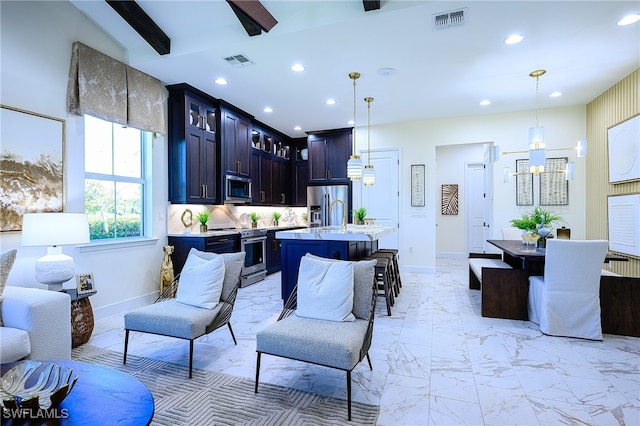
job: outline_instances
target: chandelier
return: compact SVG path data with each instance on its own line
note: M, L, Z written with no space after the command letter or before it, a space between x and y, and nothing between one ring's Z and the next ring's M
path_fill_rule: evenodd
M362 179L365 186L373 186L375 183L375 171L373 165L371 165L370 130L370 114L371 102L375 99L372 97L363 98L368 105L368 148L367 146L368 154L368 160L367 164L364 168Z
M360 73L356 72L352 72L348 75L353 81L354 104L353 135L352 134L353 144L352 153L347 163L347 177L352 181L357 181L361 179L363 171L363 167L362 162L357 154L356 147L356 80L360 77Z

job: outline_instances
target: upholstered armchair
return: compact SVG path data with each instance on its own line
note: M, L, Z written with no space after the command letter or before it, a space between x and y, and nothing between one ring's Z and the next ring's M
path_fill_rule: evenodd
M227 324L235 345L237 344L230 321L240 282L241 273L244 262L245 253L215 254L192 249L189 253L181 274L167 287L155 303L124 314L125 334L123 363L126 364L127 350L130 331L136 331L174 337L189 340L189 378L192 378L193 351L194 340Z
M351 372L366 355L371 370L372 366L368 353L371 343L373 328L376 293L374 289L374 272L375 260L354 262L340 261L321 258L307 254L301 260L298 282L286 303L276 323L270 325L258 332L256 337L257 357L255 389L256 394L258 389L261 355L266 354L297 360L346 371L348 418L351 419ZM352 294L353 298L343 297L348 294ZM341 272L331 271L333 267ZM352 271L352 276L347 275Z
M597 340L602 340L601 311L599 292L601 271L608 247L608 242L604 240L575 240L549 239L546 246L544 276L533 276L529 278L528 313L531 321L540 325L540 330L547 335L574 337Z

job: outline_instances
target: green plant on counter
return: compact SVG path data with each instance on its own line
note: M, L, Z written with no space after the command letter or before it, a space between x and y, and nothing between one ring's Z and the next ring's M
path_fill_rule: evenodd
M301 216L303 221L306 223L308 222L308 215L305 211Z
M562 217L556 213L538 206L536 206L531 212L523 213L520 218L511 220L510 223L517 228L528 231L535 231L538 229L538 225L543 225L550 227L555 222L563 222Z
M210 214L211 213L207 210L200 212L197 217L197 219L202 225L206 225L208 220L209 220Z
M273 212L272 216L274 220L274 221L278 222L281 217L281 214L278 212Z
M353 211L354 217L356 224L362 224L367 214L367 209L363 207L361 207L358 209Z
M250 221L253 223L257 223L260 218L261 220L261 216L258 214L254 212L251 212L249 215Z

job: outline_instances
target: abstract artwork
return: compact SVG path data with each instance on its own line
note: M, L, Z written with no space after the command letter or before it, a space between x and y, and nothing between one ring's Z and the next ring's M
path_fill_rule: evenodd
M563 158L547 158L545 165L545 172L541 173L539 183L540 205L553 206L569 204L568 195L568 181L564 172L569 158L565 157Z
M458 215L458 184L442 184L442 196L441 213L444 215Z
M533 174L529 173L529 159L520 159L516 161L516 205L521 206L528 206L533 205Z
M637 115L625 121L608 129L609 178L609 183L618 183L630 181L634 181L640 179L640 115Z
M44 212L62 212L64 201L63 168L65 125L64 120L2 105L0 111L0 120L2 124L0 134L0 168L2 176L0 180L0 231L20 231L22 227L22 218L25 213Z

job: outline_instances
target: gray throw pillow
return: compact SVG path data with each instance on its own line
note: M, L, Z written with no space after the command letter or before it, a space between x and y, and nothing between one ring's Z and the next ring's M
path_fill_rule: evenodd
M18 250L15 249L5 252L0 255L0 326L3 326L2 319L2 294L6 285L7 279L16 258L17 251Z

